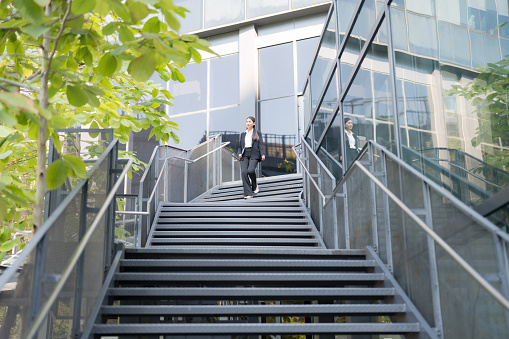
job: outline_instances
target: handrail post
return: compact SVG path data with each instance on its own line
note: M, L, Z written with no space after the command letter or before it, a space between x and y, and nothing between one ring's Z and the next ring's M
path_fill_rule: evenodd
M348 193L346 181L343 184L344 204L344 219L345 239L345 245L346 249L350 249L351 248L350 239L349 218L348 207Z
M442 312L440 300L440 294L438 274L438 264L436 255L435 242L431 236L427 233L427 241L429 261L429 267L431 286L432 302L435 326L435 331L439 337L443 337L443 325ZM426 213L425 218L425 222L433 231L433 220L430 187L424 182L422 182L423 192L424 209Z
M72 338L78 338L80 333L80 323L82 303L82 297L84 273L84 256L85 252L82 252L78 260L76 271L76 285L74 296L74 306ZM87 222L88 206L87 202L88 198L88 188L89 180L87 180L82 188L82 191L80 207L79 234L78 243L82 240L87 230ZM106 242L108 239L108 227L106 227ZM109 256L106 250L104 254L105 259ZM107 219L105 219L106 225L108 224Z
M394 273L393 268L392 243L391 238L392 240L391 229L389 197L384 191L383 194L383 200L385 231L386 243L387 259L386 257L387 262L386 262L388 270L392 273ZM382 181L383 185L388 188L387 173L387 166L385 152L381 152Z
M186 203L187 203L188 195L188 163L189 162L185 161L184 166L184 193L183 202ZM188 150L186 153L186 159L189 159L190 155Z
M376 189L375 182L371 181L370 182L371 206L372 214L371 212L372 220L372 234L373 248L378 254L379 252L378 234L377 213ZM371 173L375 173L375 166L374 161L373 146L369 142L368 147L368 155L371 169Z

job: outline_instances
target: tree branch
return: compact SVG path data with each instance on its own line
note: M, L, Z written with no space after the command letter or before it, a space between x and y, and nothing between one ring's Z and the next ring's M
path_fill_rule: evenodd
M53 49L48 59L47 69L49 73L51 67L51 63L54 56L56 52L59 40L61 37L65 28L65 24L68 18L71 11L72 1L74 0L68 0L68 5L66 11L62 20L60 29L55 39Z
M12 85L22 88L26 88L31 90L35 92L38 92L38 89L22 82L15 81L10 79L0 77L0 82L3 82Z

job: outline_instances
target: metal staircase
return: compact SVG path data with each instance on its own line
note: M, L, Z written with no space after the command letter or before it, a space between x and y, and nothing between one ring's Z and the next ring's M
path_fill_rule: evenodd
M97 318L101 321L90 328L90 337L112 336L129 337L163 336L167 338L183 338L189 336L204 338L247 338L290 334L301 335L319 335L322 339L339 334L354 335L401 334L425 338L432 337L424 333L428 326L387 273L369 250L326 250L297 194L302 178L290 177L260 180L260 195L247 201L243 201L240 184L231 184L219 187L189 204L160 204L146 248L127 249L119 260L118 270L110 275L104 294L104 302Z

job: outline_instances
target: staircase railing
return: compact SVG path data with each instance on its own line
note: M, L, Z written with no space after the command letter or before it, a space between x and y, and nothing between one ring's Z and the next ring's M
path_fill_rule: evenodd
M240 180L240 167L237 156L226 148L229 142L223 143L221 135L217 135L187 151L171 146L160 146L156 147L140 182L139 195L138 201L140 201L138 214L142 215L138 227L141 231L140 243L136 244L140 247L145 245L159 202L189 202L203 194L212 188L226 182Z
M133 162L130 158L122 169L117 158L117 149L118 139L113 139L87 174L87 179L79 181L58 206L52 208L52 212L20 254L17 260L0 275L0 305L3 315L0 331L0 338L24 338L65 336L75 338L79 336L82 326L87 320L101 290L103 278L113 259L114 245L114 218L115 196Z
M305 185L306 190L319 190L322 197L319 208L311 208L310 213L323 234L329 235L323 239L328 248L336 249L372 246L421 313L438 334L448 338L479 337L509 337L509 235L504 232L429 179L376 143L370 141L336 187L331 189L328 182L317 180L320 176L312 176L313 172L305 171L306 181L314 181L313 185ZM311 149L303 139L298 154L302 157ZM317 166L324 170L326 165L317 160ZM305 160L299 158L302 166L306 166Z

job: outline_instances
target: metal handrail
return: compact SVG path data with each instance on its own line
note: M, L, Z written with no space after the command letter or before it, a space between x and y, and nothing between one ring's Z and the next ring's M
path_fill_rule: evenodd
M409 171L448 200L463 213L471 218L488 230L495 233L500 237L509 242L509 234L502 231L488 220L474 210L465 205L461 200L457 198L451 193L441 187L432 180L416 170L384 147L377 143L371 140L369 140L360 152L357 158L360 158L363 154L367 152L368 146L371 145L377 148L389 158L398 163L398 165ZM324 206L325 207L332 201L339 190L351 174L351 166L337 185L326 202Z
M297 159L302 166L302 167L317 190L319 194L322 198L322 206L325 206L326 197L321 190L318 184L314 179L304 163L300 158L298 155ZM300 146L302 144L300 143L296 145L292 147L292 148L297 155L296 147Z
M70 194L69 193L49 217L26 245L14 263L5 271L0 276L0 287L4 286L17 271L21 265L32 252L36 249L38 244L44 237L48 231L63 213L74 198L81 193L82 189L85 184L86 180L92 176L97 170L101 164L115 146L119 139L115 138L108 146L91 169L87 173L87 179L83 180L79 181Z
M73 270L76 263L84 251L89 241L99 224L106 211L109 209L111 201L115 198L116 192L122 183L134 160L131 158L119 176L105 200L93 222L77 246L70 258L67 266L62 273L61 276L52 293L41 307L40 311L28 331L27 338L31 338L35 336L41 324L46 318L47 314L51 308L53 303L57 298L58 295L66 283Z
M509 311L509 301L485 279L471 266L450 246L436 233L418 216L403 202L372 174L360 162L356 161L352 166L356 166L360 169L380 188L409 216L430 236L461 266L499 302Z

